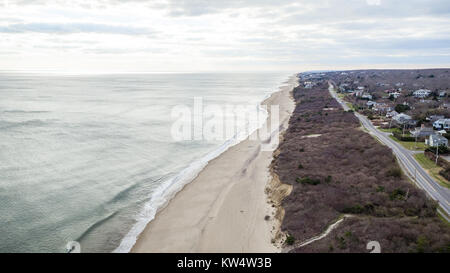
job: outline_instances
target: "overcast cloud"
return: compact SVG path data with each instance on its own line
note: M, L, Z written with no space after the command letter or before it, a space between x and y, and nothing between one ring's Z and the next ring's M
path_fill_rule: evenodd
M73 1L47 0L0 0L0 70L45 70L75 72L146 72L235 71L298 71L312 69L335 69L383 67L450 67L450 0L314 0L308 1L277 0L158 0L154 1L134 0L77 0Z

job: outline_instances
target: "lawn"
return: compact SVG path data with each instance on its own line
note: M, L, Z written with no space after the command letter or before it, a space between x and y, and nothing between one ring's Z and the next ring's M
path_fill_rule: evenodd
M358 107L352 103L348 102L345 102L349 108L355 112L359 111L358 110Z
M397 133L402 133L402 132L399 128L395 128L387 129L378 128L380 131L390 133L399 132Z
M434 162L424 155L424 154L421 153L419 154L414 155L415 158L426 171L443 186L449 188L450 188L450 182L440 175L439 176L439 171L443 170L442 169L441 167L436 165L435 162Z
M423 142L412 142L400 141L396 138L391 135L389 137L394 140L405 148L409 150L424 151L428 146Z

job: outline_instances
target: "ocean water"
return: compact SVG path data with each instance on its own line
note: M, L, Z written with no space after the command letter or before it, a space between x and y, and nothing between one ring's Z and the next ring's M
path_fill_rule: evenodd
M68 241L79 241L82 252L127 252L133 245L138 234L154 216L158 208L165 204L182 186L192 180L209 161L234 144L233 139L177 141L170 134L174 119L171 113L173 107L179 105L193 106L194 98L202 97L204 105L257 105L286 81L290 75L284 73L235 74L150 74L72 75L0 73L0 252L65 252ZM246 133L261 125L250 121L241 130Z

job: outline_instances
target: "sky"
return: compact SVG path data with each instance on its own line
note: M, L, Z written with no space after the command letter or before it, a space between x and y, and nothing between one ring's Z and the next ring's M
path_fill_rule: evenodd
M450 67L450 1L444 0L250 0L74 0L0 0L0 71L40 71L90 73L127 72L200 72L289 71L377 68L421 68Z

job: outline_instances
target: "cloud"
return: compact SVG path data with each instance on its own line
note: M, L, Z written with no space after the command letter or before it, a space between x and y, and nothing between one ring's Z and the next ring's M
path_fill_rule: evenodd
M287 12L289 9L302 11L301 14L319 19L333 17L336 19L343 15L353 17L369 17L373 18L399 16L414 16L431 14L434 15L445 15L450 13L450 2L446 0L408 0L407 4L404 0L319 0L313 1L303 0L168 0L167 5L171 15L198 16L213 13L219 13L225 10L237 10L246 8L257 9L288 7ZM278 15L283 16L283 14Z
M44 63L52 65L51 54L65 60L71 53L76 61L82 63L93 56L108 59L108 64L121 66L125 62L139 64L143 70L199 69L232 70L238 67L269 70L295 66L295 64L312 65L372 64L425 63L427 58L435 65L449 65L450 39L450 0L338 0L126 0L9 0L10 6L3 10L0 5L0 14L9 14L0 20L0 59L0 69L26 60L31 63L35 59L14 57L21 54L46 57ZM8 64L1 52L20 52L8 55ZM41 64L36 56L36 66Z
M0 32L7 33L21 33L32 32L36 33L59 34L86 33L99 33L113 34L136 35L154 34L154 32L146 28L141 28L125 26L115 25L98 24L88 23L21 23L17 24L11 24L3 26L0 25Z

